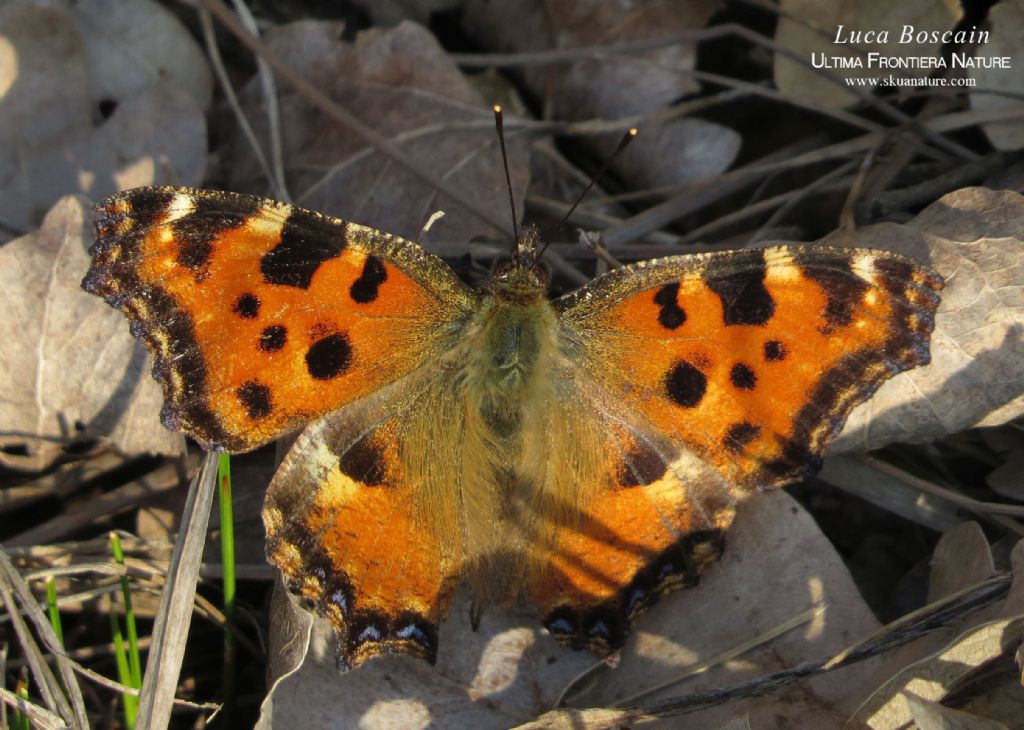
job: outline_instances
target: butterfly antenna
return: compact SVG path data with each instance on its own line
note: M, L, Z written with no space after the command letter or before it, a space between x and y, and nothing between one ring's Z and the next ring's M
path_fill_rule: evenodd
M513 246L514 256L518 262L519 238L516 210L514 200L513 192L511 184L510 173L503 129L503 113L501 105L495 104L493 108L497 133L500 145L512 217L512 224L514 236L514 241Z
M556 228L556 232L566 225L573 213L596 183L607 170L611 163L628 145L633 139L637 136L638 132L636 128L630 128L624 135L616 148L606 159L600 168L590 179L587 185L577 198ZM541 250L534 261L539 260L550 244L550 240Z

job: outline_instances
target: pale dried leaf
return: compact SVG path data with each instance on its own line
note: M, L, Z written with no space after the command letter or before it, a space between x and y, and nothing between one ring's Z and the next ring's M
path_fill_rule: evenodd
M122 315L99 299L82 291L79 284L90 262L86 250L92 239L89 202L70 196L59 202L45 219L41 229L0 247L0 305L7 315L0 319L0 363L0 438L5 444L18 443L26 436L62 440L72 435L79 422L87 434L109 437L126 452L177 453L180 438L164 429L157 418L163 394L149 374L150 364L140 343L131 337Z
M919 730L1010 730L1004 723L993 720L944 706L932 701L921 698L911 693L907 693L906 699L914 721Z
M854 410L840 436L831 445L829 453L871 450L896 441L923 442L973 427L1002 424L1024 413L1024 249L1024 198L1018 193L967 187L942 197L907 224L882 223L852 232L837 231L818 242L823 244L884 248L929 264L946 279L931 341L931 364L902 374L883 384L874 397Z
M723 667L717 667L675 690L720 686L836 652L856 637L878 628L837 554L806 512L782 492L742 503L723 561L706 572L699 587L668 596L639 622L636 635L627 643L617 670L607 670L579 703L603 707L626 695L672 677L701 660L708 659L783 622L813 605L829 606L816 620ZM479 631L469 630L468 601L462 595L440 630L440 653L436 668L406 656L376 660L351 673L339 674L334 667L334 639L326 622L315 620L309 652L298 671L278 681L266 702L260 727L285 726L388 728L396 727L473 728L507 727L525 722L549 709L557 695L573 678L596 661L592 655L564 650L537 628L540 617L530 610L492 610L485 613ZM871 685L872 661L809 681L778 697L733 703L691 717L695 727L716 727L748 712L753 727L767 727L765 718L781 718L796 727L816 727L839 722L837 712L853 711L858 686L863 697ZM303 644L292 617L285 622L289 639L272 641L292 647L290 665ZM288 602L291 612L307 613ZM679 727L678 719L660 726Z
M89 68L87 47L69 15L59 8L13 4L0 8L0 185L0 219L12 227L28 230L36 226L54 201L63 194L80 192L97 199L127 187L149 184L197 184L203 176L206 162L205 118L193 98L180 87L158 79L147 87L134 90L105 121L94 121L94 107L101 99L95 95L95 79L86 73Z
M994 491L1006 498L1018 501L1024 501L1024 447L1019 447L1010 451L1005 457L1005 461L989 473L986 477L986 484Z
M1024 614L987 623L967 631L934 655L909 665L886 682L860 707L847 723L846 728L858 728L866 725L876 730L897 730L913 719L907 696L911 694L926 700L939 701L962 678L983 664L999 656L1011 646L1015 647L1024 635Z
M702 0L680 4L651 0L625 4L588 0L527 0L499 3L474 0L466 6L464 22L469 32L495 50L517 52L596 46L656 38L702 28L721 5L715 0ZM696 65L696 44L678 43L640 54L594 53L573 63L523 67L522 73L527 86L551 108L551 116L562 119L615 118L653 113L700 89L690 72ZM613 162L613 169L633 188L686 183L722 172L733 162L740 146L739 134L728 128L705 120L689 118L665 122L646 122L640 125L640 134L626 153ZM610 153L622 133L595 139L595 150L602 155Z
M189 94L200 109L208 108L213 94L212 74L203 52L192 36L174 14L152 0L64 0L70 17L80 31L84 44L94 99L126 101L136 94L159 83L168 83Z
M492 210L509 210L492 112L428 31L408 21L392 29L361 32L354 44L339 41L339 24L304 20L270 30L265 39L275 54L356 116L393 141L406 156L456 188L467 199ZM287 181L295 203L416 240L429 217L440 208L447 214L423 237L424 242L439 240L464 242L479 234L504 236L507 231L496 231L380 153L286 86L280 90L283 153ZM266 182L247 147L239 149L230 184L233 189L266 192ZM522 202L528 177L526 139L508 133L511 175L517 200ZM260 85L254 80L243 94L244 108L262 137L266 135Z
M0 184L6 186L17 171L16 157L11 154L23 146L31 148L73 132L91 113L91 100L83 43L71 20L60 9L35 6L18 1L0 5L0 140Z
M977 522L970 521L962 524L944 533L933 551L927 599L927 603L932 603L992 577L996 572L991 551L983 531Z
M979 47L976 55L994 58L1003 57L1010 59L1010 64L1016 67L1024 56L1024 0L1003 0L992 7L989 12L990 34L988 42ZM972 68L969 73L980 89L1008 92L1012 96L1002 96L973 90L969 95L972 107L979 110L1024 109L1024 102L1019 97L1024 91L1024 76L1018 68ZM1019 120L986 123L981 126L996 149L1015 150L1024 147L1024 127Z
M1003 723L1010 728L1019 727L1020 720L1024 715L1024 690L1019 672L1011 671L992 677L985 677L982 681L983 692L970 698L968 702L958 708L976 715Z
M952 29L963 14L958 2L927 0L912 0L896 3L879 0L860 2L824 3L817 0L782 0L781 7L784 16L780 17L774 41L797 54L806 63L825 63L820 58L834 59L830 73L840 80L836 84L806 66L779 54L775 54L774 79L779 90L796 100L831 107L850 106L859 100L848 89L842 79L885 79L891 74L897 77L923 77L935 70L930 68L903 68L892 70L869 64L868 58L852 47L856 46L888 58L934 57L942 47L941 41L918 42L913 35L920 32L942 32ZM875 33L871 38L850 36L858 31ZM903 35L906 27L912 28L912 37L907 42ZM872 86L865 84L860 90L870 93ZM838 67L859 62L863 67ZM804 23L789 19L786 15L793 16Z

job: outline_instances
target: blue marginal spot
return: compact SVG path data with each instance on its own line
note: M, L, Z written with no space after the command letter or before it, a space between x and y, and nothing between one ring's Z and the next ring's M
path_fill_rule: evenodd
M357 638L357 643L364 643L368 641L380 641L382 637L380 630L374 625L370 624L364 628Z
M395 636L401 639L412 639L424 645L429 645L430 641L426 634L417 626L414 624L408 624L395 632Z
M567 620L563 618L557 618L547 622L547 627L551 632L556 633L575 634L575 627Z
M588 630L588 636L594 636L599 635L609 637L611 632L606 622L602 620L594 623Z
M636 587L629 595L629 597L626 603L626 608L625 612L628 616L635 610L638 605L642 604L646 596L646 591Z
M340 608L343 613L348 612L348 606L347 599L342 590L337 590L331 596L331 601Z

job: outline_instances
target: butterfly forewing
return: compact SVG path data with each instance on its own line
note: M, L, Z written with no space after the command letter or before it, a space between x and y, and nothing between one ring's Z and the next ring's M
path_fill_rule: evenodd
M124 311L156 359L154 371L165 392L164 422L172 429L183 431L207 447L245 452L393 381L444 350L454 325L472 309L476 298L443 263L414 244L378 231L266 199L236 194L176 188L140 188L116 195L99 204L94 261L82 285Z

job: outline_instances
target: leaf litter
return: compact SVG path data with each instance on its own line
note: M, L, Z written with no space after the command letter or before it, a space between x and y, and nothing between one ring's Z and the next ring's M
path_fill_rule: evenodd
M811 188L828 159L863 161L878 139L819 133L815 105L865 111L786 70L782 54L764 67L770 36L748 46L743 32L730 38L800 113L765 107L765 97L736 89L724 96L708 79L737 71L700 61L700 39L722 6L703 2L673 15L656 1L613 14L604 3L550 2L544 14L535 3L420 3L418 20L454 24L484 51L516 55L497 64L527 100L507 122L516 201L579 188L593 162L627 124L640 123L641 137L583 208L623 225L683 184L692 201L633 239L617 239L614 253L632 258L676 253L687 230L716 230L699 250L785 234L789 238L896 250L928 262L947 278L929 365L893 379L855 413L833 446L822 478L869 499L930 537L900 546L919 556L922 588L910 592L918 609L901 622L881 621L848 569L853 555L835 550L815 487L744 502L724 557L694 589L671 595L642 618L614 668L556 646L528 609L493 609L472 633L463 596L444 625L437 668L396 657L338 676L330 632L275 587L266 656L249 668L257 684L265 665L276 682L261 706L259 726L453 727L679 725L678 712L700 727L844 726L895 727L912 719L920 726L1013 727L1011 709L1020 690L1021 544L1006 564L1004 544L1022 536L1018 515L985 507L1015 497L1014 439L997 449L979 437L970 443L994 490L964 476L957 432L984 427L1019 433L1021 402L1021 197L1017 192L964 185L1021 176L1014 157L968 169L931 135L955 128L953 116L910 138L920 155L899 163L874 209L856 200L868 224L833 232L845 199L858 195L856 165ZM51 547L52 540L95 535L117 523L148 536L131 544L139 561L159 566L132 579L151 591L167 568L177 506L138 523L136 513L113 517L146 482L111 472L145 453L177 453L181 441L158 427L159 392L120 315L76 289L86 264L88 207L73 191L94 197L147 182L210 185L266 194L273 190L221 99L207 117L211 74L189 30L157 4L16 2L0 7L0 143L20 161L18 176L0 162L0 223L29 234L0 247L0 292L10 316L4 319L3 465L11 499L3 537L21 569L103 564L103 551L87 541ZM359 33L332 18L284 23L262 17L257 24L269 50L474 203L507 211L487 94L457 66L480 67L452 37L409 22ZM265 148L280 144L286 181L297 202L414 238L435 209L448 214L422 241L448 255L481 238L473 268L487 265L504 246L503 235L351 132L309 95L277 79L282 124L274 129L266 122L266 86L253 77L240 90L241 106ZM273 458L266 452L238 459L241 511L239 567L255 581L244 598L256 607L269 588L257 511ZM88 624L102 580L86 572L58 583L81 639L105 643ZM834 23L797 4L783 4L774 42L806 58L815 42L792 32L791 18ZM196 682L220 667L187 656L179 695L216 700L219 686ZM553 252L586 265L594 254L564 240L539 202L526 205L530 217L555 233ZM1000 118L995 136L973 94L974 118L998 149L1012 149L1019 120ZM30 510L76 493L84 497L54 523ZM695 39L623 54L615 45L695 32ZM72 353L97 373L90 379L61 377L60 363ZM105 12L153 34L138 42L101 20ZM766 32L761 9L729 15L754 35ZM245 81L253 71L234 51L223 54L233 79ZM881 448L915 479L859 455ZM770 131L748 121L787 113L788 123ZM576 51L567 63L534 63L548 51ZM160 491L172 495L179 480L171 460ZM65 447L84 434L96 438L82 454ZM207 546L207 575L216 575L216 540ZM859 500L839 496L843 511L864 511ZM770 153L740 157L740 140ZM773 197L790 201L780 215L769 218ZM979 683L972 677L985 668L999 680ZM746 219L732 213L749 207L766 211ZM207 123L211 126L212 166L207 166ZM560 699L579 709L548 712ZM191 630L219 641L216 627ZM870 647L850 662L844 649ZM615 709L625 699L641 710ZM72 724L73 710L54 706ZM881 6L863 3L867 18ZM974 155L989 153L974 139Z

